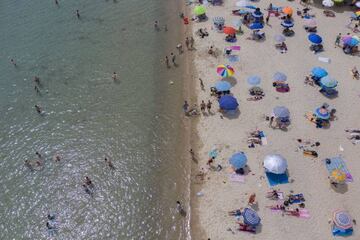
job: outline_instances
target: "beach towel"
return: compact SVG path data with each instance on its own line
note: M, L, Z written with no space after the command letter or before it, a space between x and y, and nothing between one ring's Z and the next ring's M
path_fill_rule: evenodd
M342 236L344 237L352 235L353 231L353 228L352 228L345 230L339 228L335 226L333 226L332 231L333 236Z
M268 180L268 182L271 187L274 186L281 184L284 184L289 183L288 177L287 173L281 174L276 174L268 172L266 172L266 176Z
M330 58L322 57L321 58L319 55L318 60L325 63L330 63L331 62Z
M240 60L239 56L235 55L228 55L227 59L231 62L239 62Z
M288 202L291 204L295 204L304 202L303 199L305 200L303 194L302 193L298 194L292 194L292 200Z
M234 173L230 174L229 175L229 179L232 183L233 182L245 183L245 176Z
M345 162L344 161L341 157L333 157L335 158L330 158L330 164L327 163L325 158L323 161L330 175L333 170L338 169L342 171L346 174L346 182L353 182L353 178L346 166Z
M240 50L240 46L230 46L231 51L232 50L239 51Z
M301 218L306 219L310 218L310 214L308 210L306 209L299 209L299 213L301 214L297 217Z

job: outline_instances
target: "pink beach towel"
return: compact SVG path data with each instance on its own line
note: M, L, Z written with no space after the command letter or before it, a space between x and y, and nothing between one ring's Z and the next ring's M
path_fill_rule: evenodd
M229 180L232 182L236 182L245 183L245 176L236 174L237 173L233 173L229 175Z
M231 46L230 48L231 50L235 50L239 51L240 50L240 46Z

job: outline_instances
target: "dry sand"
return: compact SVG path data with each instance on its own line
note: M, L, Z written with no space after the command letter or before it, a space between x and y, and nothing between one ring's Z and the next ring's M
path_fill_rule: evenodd
M226 19L226 26L240 17L231 15L231 10L236 9L235 0L229 0L222 6L207 6L209 21L201 23L193 23L193 32L200 28L207 28L210 36L202 39L194 34L196 51L194 60L197 73L204 80L206 91L201 90L199 84L195 84L199 105L201 100L212 100L214 115L200 117L197 129L201 143L196 156L198 160L197 169L206 168L208 153L214 146L220 151L214 164L220 164L225 168L220 172L208 172L205 180L200 184L194 178L195 170L192 175L194 192L201 191L204 195L200 197L193 194L192 209L193 226L201 226L192 230L193 239L275 239L279 240L286 239L332 239L330 219L335 209L346 209L355 219L360 220L360 145L354 145L347 139L344 128L360 128L360 96L360 82L352 79L350 69L355 65L360 69L360 58L343 54L341 48L334 48L335 37L340 31L344 34L351 31L345 26L349 21L350 11L336 11L336 18L327 18L322 13L322 8L312 7L311 13L315 13L318 24L318 34L322 36L325 52L315 55L309 49L309 42L300 17L294 14L296 36L287 39L288 52L284 55L274 48L274 35L282 33L281 20L275 17L270 18L270 26L264 28L267 38L265 42L258 42L246 40L251 31L243 25L244 35L238 37L237 43L229 44L224 41L225 34L212 30L212 17L221 16ZM273 213L264 206L275 204L270 200L266 199L265 195L270 189L264 175L262 164L264 157L272 153L281 153L288 161L290 178L293 182L289 184L279 185L275 188L288 193L291 189L296 193L303 193L306 199L305 204L311 215L311 219L302 219ZM216 99L210 96L209 88L217 81L221 79L216 73L216 66L223 63L234 66L236 82L231 91L239 102L240 115L235 118L225 118L221 120ZM237 225L234 218L227 215L228 211L246 206L249 194L253 192L257 194L258 212L262 220L262 225L256 235L237 231ZM346 191L339 193L330 187L327 170L321 160L325 158L340 155L345 159L347 166L354 178L354 183L349 183ZM304 85L304 77L316 66L325 67L331 75L339 81L338 90L340 96L331 100L318 93L318 88ZM244 151L248 157L248 165L252 172L247 175L245 184L229 182L227 169L229 165L228 160L232 154L239 151ZM337 120L332 122L330 129L318 129L303 117L305 113L320 106L325 102L336 109ZM292 122L287 132L269 128L264 116L270 115L273 108L281 104L289 108ZM262 78L261 86L267 94L263 100L253 102L247 101L249 86L246 81L247 77L256 74ZM229 63L222 54L216 58L207 54L210 44L223 51L225 46L240 45L241 49L239 53L240 61L236 63ZM317 148L318 158L309 158L297 151L297 138L319 141L322 145ZM269 145L249 149L246 141L248 132L257 128L266 132ZM272 76L277 70L287 74L291 92L278 94L272 86ZM301 8L299 1L293 2L273 0L274 6L290 6L294 9ZM254 4L260 7L264 14L269 2L264 0ZM353 236L346 239L359 239L359 228L355 224ZM329 64L318 61L318 55L332 59ZM234 229L235 235L226 229ZM195 76L194 81L199 81Z

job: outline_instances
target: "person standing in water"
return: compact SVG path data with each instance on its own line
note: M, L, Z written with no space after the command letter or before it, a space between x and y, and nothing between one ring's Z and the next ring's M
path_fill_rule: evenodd
M189 50L190 42L190 41L188 37L186 37L185 42L185 43L187 50Z
M24 165L32 171L34 171L34 169L32 165L29 160L25 160Z
M205 87L202 79L200 78L199 77L200 86L202 91L205 91Z
M76 15L78 19L80 19L80 15L79 10L76 10Z
M165 56L165 61L167 68L170 68L169 60L168 56Z
M181 201L176 201L176 209L179 213L180 215L184 217L185 215L186 217L186 212L182 206L183 205L179 202Z
M35 105L36 111L40 114L42 114L42 110L43 111L41 107L39 105Z
M112 78L115 82L117 80L117 76L116 72L113 72L112 77Z
M59 3L58 0L55 0L55 3L58 7Z
M11 59L10 61L16 68L17 66L17 65L14 59Z
M111 170L115 170L115 168L111 161L112 160L107 159L107 158L106 156L104 160L105 162L109 167Z
M173 64L174 64L175 67L176 65L176 61L175 63L176 57L174 54L174 53L169 54L171 55L171 59Z

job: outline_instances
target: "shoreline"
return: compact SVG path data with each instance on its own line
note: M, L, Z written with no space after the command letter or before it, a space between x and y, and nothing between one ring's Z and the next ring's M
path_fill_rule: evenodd
M239 62L230 63L235 69L236 82L233 86L232 91L239 102L240 114L237 118L220 118L217 109L217 101L209 96L209 89L220 77L216 75L216 65L228 63L222 55L222 48L232 45L224 42L224 35L212 30L212 18L216 16L224 17L228 23L237 18L231 15L231 10L235 8L235 0L220 5L207 7L208 20L200 23L191 22L191 34L194 38L196 50L191 52L188 57L192 66L192 80L190 92L189 105L195 103L199 106L200 101L210 99L213 103L214 116L201 115L190 119L190 144L199 163L192 162L190 175L191 239L251 239L255 236L236 231L237 226L233 218L227 216L227 211L247 206L248 194L256 193L259 213L263 226L255 237L261 240L274 239L287 239L299 232L298 239L311 239L331 238L328 221L334 208L346 208L356 220L360 217L360 213L352 199L358 199L359 190L356 190L357 183L351 184L345 195L334 192L327 182L327 174L320 159L339 155L343 156L353 175L359 175L355 161L359 151L345 139L343 127L360 128L354 117L355 113L351 114L345 105L356 102L344 94L335 99L327 99L309 86L304 85L302 79L308 74L312 67L319 66L326 68L332 76L339 80L339 89L341 93L355 94L354 89L360 89L347 73L356 58L343 54L341 48L333 49L333 41L339 31L344 34L349 30L344 27L347 17L346 7L339 9L333 9L336 13L336 18L326 19L322 14L322 8L311 5L312 10L316 15L319 27L319 34L324 38L325 52L315 56L308 48L307 34L302 26L302 19L294 15L296 36L286 39L290 51L283 55L274 48L273 35L281 33L281 21L273 16L270 20L271 28L267 25L264 29L267 37L265 42L257 42L245 40L251 32L243 26L245 34L239 36L236 44L241 46ZM279 216L269 213L265 206L272 203L263 196L270 188L265 178L262 163L264 156L275 152L282 154L288 160L291 183L284 185L277 185L275 188L287 193L292 191L304 193L306 200L306 207L311 213L311 218L305 220ZM339 119L332 124L331 129L316 129L304 119L304 113L326 102L338 110ZM247 175L245 184L229 182L228 173L228 158L237 151L244 151L247 155L251 173ZM273 130L268 127L265 117L276 105L284 105L290 109L292 122L288 132ZM202 167L206 168L207 154L214 146L220 151L215 163L224 166L220 173L208 171L203 181L199 183L193 177ZM247 102L248 93L247 76L258 74L263 80L261 86L266 94L265 99L255 102ZM319 154L319 159L308 159L297 152L296 138L322 142L316 150ZM269 78L277 71L281 71L288 75L291 91L285 94L274 91ZM251 149L246 142L248 132L256 129L264 130L270 143L266 146L261 146ZM297 2L285 2L274 0L273 4L277 6L290 6L294 9L303 7ZM210 35L202 40L194 34L196 29L205 27ZM207 49L212 44L220 51L217 58L207 55ZM318 60L318 56L329 57L332 63L323 63ZM198 79L199 75L204 80L205 92L200 89ZM191 16L194 5L185 6L187 16ZM266 2L253 3L261 9L268 7ZM200 197L196 193L200 191L205 195ZM356 239L356 233L348 239ZM277 222L276 226L271 227L273 222ZM259 50L262 54L253 54ZM230 227L235 232L227 231ZM300 231L309 228L308 232ZM331 24L333 28L327 29Z

